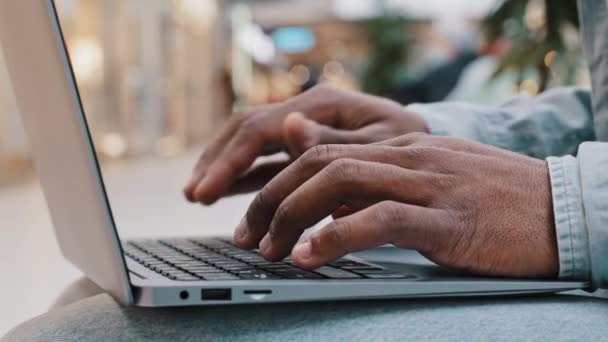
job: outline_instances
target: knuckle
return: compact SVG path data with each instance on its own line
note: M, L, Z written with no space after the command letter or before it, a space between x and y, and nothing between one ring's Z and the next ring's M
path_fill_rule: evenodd
M336 247L346 252L350 252L346 241L346 237L351 235L352 230L352 226L345 220L335 220L331 225L326 228L325 238L329 240L332 246Z
M271 238L275 238L278 234L279 230L278 227L283 227L284 223L288 221L288 218L290 214L290 205L284 202L279 206L274 214L273 220L269 230L269 234Z
M382 227L383 227L389 232L393 233L397 230L401 223L406 222L405 212L400 204L396 202L390 201L387 201L380 203L379 208L377 212L376 218Z
M353 176L360 173L361 166L359 162L353 159L343 158L332 161L324 171L327 177L334 183L341 184L345 182L349 182L354 178Z
M238 112L233 114L230 120L230 123L238 127L242 125L242 123L252 116L251 113L245 112Z
M421 163L429 160L430 159L435 159L438 155L443 154L443 150L439 148L431 146L411 146L413 147L408 147L404 149L404 155L408 160Z
M337 89L332 85L325 83L321 83L312 88L311 91L315 93L320 93L325 94L328 92L332 92Z
M316 167L327 164L332 158L335 153L336 147L331 145L318 145L309 149L298 159L301 166L306 167Z
M429 135L429 134L421 132L414 132L405 135L404 138L412 142L412 143L417 142L419 142L427 139L432 136Z
M451 170L440 170L443 172L439 175L437 175L428 180L429 184L433 184L436 189L442 192L449 191L453 191L458 188L458 178L449 172Z
M419 132L412 132L414 133L409 133L401 136L392 141L395 146L408 146L423 141L429 137L429 135L425 133Z
M241 131L245 133L253 133L259 131L261 127L260 121L258 116L249 116L246 118L242 119L240 126Z
M270 222L273 216L270 210L269 210L272 206L271 196L266 188L263 188L256 196L251 203L246 215L249 222L258 222L260 218L266 222Z

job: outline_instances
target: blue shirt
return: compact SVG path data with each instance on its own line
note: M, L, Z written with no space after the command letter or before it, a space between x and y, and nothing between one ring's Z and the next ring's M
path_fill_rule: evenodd
M445 135L474 140L540 158L546 158L550 173L560 269L559 276L564 279L590 279L593 288L608 288L608 0L579 0L579 7L585 51L592 77L592 90L577 88L561 88L552 90L535 97L519 96L498 107L452 102L443 102L431 104L414 104L407 108L424 116L432 134Z

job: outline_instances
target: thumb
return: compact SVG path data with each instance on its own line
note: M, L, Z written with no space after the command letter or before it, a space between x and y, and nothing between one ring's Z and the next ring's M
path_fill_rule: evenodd
M295 156L299 156L312 147L323 144L345 144L366 143L371 142L369 138L362 130L351 131L335 129L325 125L320 124L304 116L303 113L295 112L289 114L283 122L283 136L290 153Z

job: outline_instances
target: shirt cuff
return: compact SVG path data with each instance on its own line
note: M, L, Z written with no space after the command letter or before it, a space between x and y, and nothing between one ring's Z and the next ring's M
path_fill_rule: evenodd
M581 177L577 159L571 156L558 158L552 157L547 159L550 175L552 190L553 206L559 261L559 278L564 279L575 279L586 280L590 278L591 269L588 237L583 208L583 199L581 187Z
M445 112L435 107L441 107L444 103L438 103L436 104L413 104L406 106L407 110L415 113L421 116L426 123L427 127L432 135L468 138L471 134L470 130L472 129L471 125L466 124L458 125L459 122L453 122L454 120L449 115L445 115Z
M578 159L580 172L584 214L588 234L591 275L591 284L593 288L608 288L608 143L589 142L582 144L579 148Z

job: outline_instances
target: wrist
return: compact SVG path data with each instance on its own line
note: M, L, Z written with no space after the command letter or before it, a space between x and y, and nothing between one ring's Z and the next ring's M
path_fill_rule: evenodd
M418 132L430 134L431 132L426 121L422 116L415 112L407 109L408 108L403 108L404 114L408 119L410 128L411 128L411 132L407 132L410 133Z

